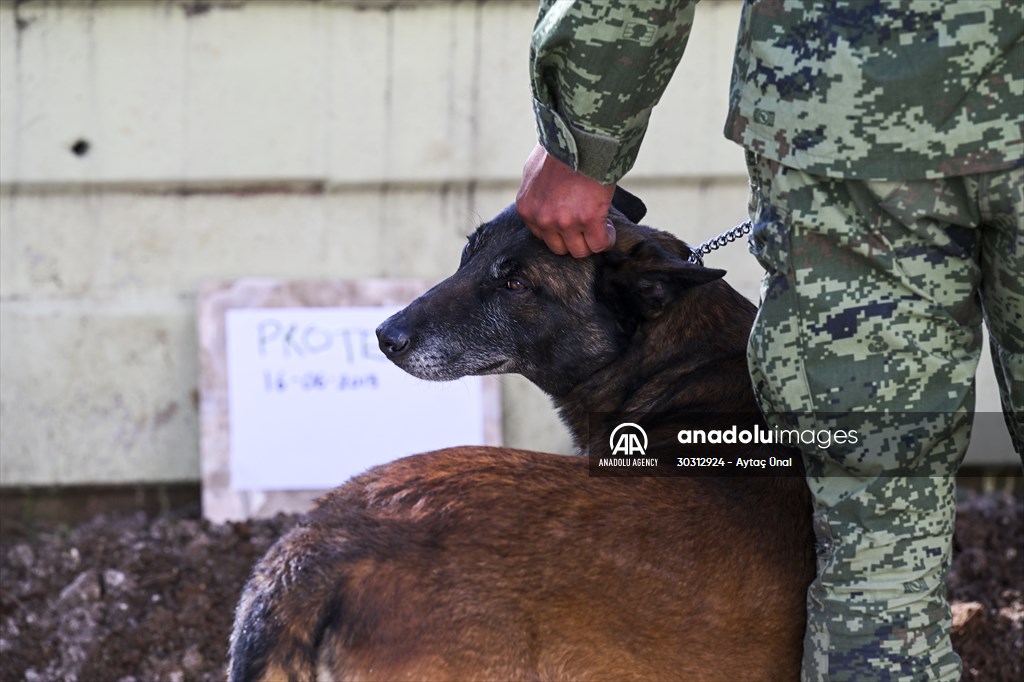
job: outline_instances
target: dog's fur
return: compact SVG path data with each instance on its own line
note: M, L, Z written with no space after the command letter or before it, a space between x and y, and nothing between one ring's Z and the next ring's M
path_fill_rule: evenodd
M258 564L242 595L231 640L231 680L340 679L356 680L599 679L796 680L805 621L805 592L814 572L809 498L802 478L590 478L586 458L470 446L410 457L372 469L325 496L303 522L279 541ZM637 198L619 191L611 215L618 234L614 250L584 260L555 256L527 230L511 207L471 235L457 272L378 328L381 349L399 366L422 379L445 380L473 374L520 372L550 394L581 451L588 447L589 415L630 412L657 414L674 429L701 426L701 414L722 413L757 414L745 364L745 345L755 308L720 279L723 272L686 263L690 248L668 234L637 225L645 210Z

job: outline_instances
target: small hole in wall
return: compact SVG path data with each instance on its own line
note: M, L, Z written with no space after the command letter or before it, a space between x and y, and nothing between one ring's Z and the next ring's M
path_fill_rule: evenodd
M78 139L72 144L70 148L73 154L79 157L85 156L90 151L90 143L84 139Z

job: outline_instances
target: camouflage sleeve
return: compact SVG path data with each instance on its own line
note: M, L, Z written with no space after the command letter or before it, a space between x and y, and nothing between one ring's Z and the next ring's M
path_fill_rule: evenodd
M696 0L546 0L541 1L531 43L530 58L533 99L539 140L549 153L576 170L605 184L615 183L633 166L652 110L657 103L683 53L691 30Z

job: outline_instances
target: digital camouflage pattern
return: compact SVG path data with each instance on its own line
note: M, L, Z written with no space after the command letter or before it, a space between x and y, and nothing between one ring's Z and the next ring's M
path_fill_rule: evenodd
M771 159L821 175L867 179L914 179L978 173L1021 165L1024 148L1024 4L1002 0L858 0L823 2L765 0L744 3L734 64L726 137ZM550 153L575 169L605 183L617 182L633 165L650 116L681 57L693 23L695 0L542 0L532 39L530 57L534 104L540 141Z
M804 680L958 680L959 662L950 645L945 580L949 566L955 504L954 476L967 448L974 405L974 374L980 355L983 317L989 329L1008 422L1018 452L1024 430L1024 168L948 179L899 182L832 179L809 174L748 152L751 187L751 250L765 268L761 305L750 341L748 357L756 393L769 422L779 426L858 430L858 445L805 451L818 551L818 574L808 593L808 628L805 639Z
M855 0L828 3L778 0L745 4L734 65L726 136L751 150L790 166L820 175L865 179L920 179L972 174L1020 165L1024 149L1024 3L1001 0Z
M650 113L659 100L685 49L692 23L696 0L675 0L639 3L632 0L577 1L573 0L542 0L531 44L530 56L533 102L540 143L554 156L574 169L607 184L617 181L632 167L646 131Z
M999 0L860 0L824 2L764 0L744 4L735 59L726 136L747 147L751 180L752 250L766 270L759 316L748 347L751 373L765 416L777 426L859 430L860 442L804 451L814 508L819 574L809 590L803 676L805 680L958 680L960 663L949 643L950 615L945 593L953 527L954 479L970 435L983 318L989 330L1007 424L1019 454L1024 437L1024 4ZM639 2L544 0L532 40L531 68L540 142L556 157L600 182L615 182L632 167L652 109L678 61L692 26L693 2L667 0Z

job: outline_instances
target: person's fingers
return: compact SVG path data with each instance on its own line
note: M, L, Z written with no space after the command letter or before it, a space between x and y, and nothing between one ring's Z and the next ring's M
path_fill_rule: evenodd
M588 245L583 233L579 232L572 232L570 233L562 232L561 237L569 253L576 258L582 258L591 255L592 252Z
M568 254L570 250L562 236L562 235L556 232L545 232L541 237L549 249L554 253L561 256Z
M523 179L516 197L515 208L534 235L543 240L554 253L561 255L568 253L580 258L608 249L613 245L615 237L614 231L607 219L610 202L615 186L602 184L576 171L552 156L541 146L537 144L524 165Z
M610 221L601 221L599 231L591 227L587 231L582 232L570 225L559 226L558 221L541 222L539 226L536 221L527 221L523 218L532 234L542 240L556 255L564 255L568 253L577 258L585 257L609 249L614 245L615 237L615 231Z
M541 227L536 221L521 214L521 215L529 230L535 237L543 241L549 249L557 255L566 255L569 251L560 233L557 229L553 229Z
M605 219L601 224L599 228L593 226L583 233L584 238L588 249L590 253L597 253L608 250L614 245L616 236L614 227L610 220Z

